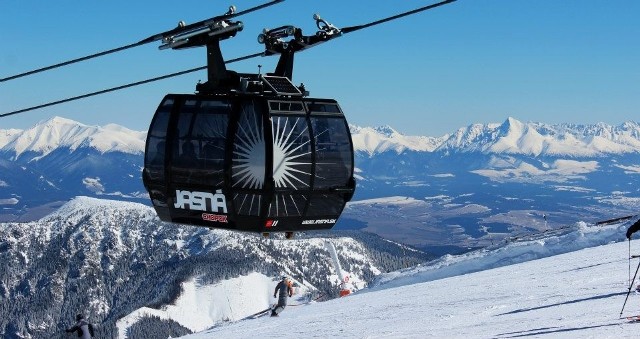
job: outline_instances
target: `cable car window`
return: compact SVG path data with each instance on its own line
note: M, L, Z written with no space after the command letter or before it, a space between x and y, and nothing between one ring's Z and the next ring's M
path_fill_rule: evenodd
M310 188L312 161L308 124L306 117L284 116L273 116L271 119L272 123L273 139L273 177L276 189L299 189Z
M169 124L170 115L175 103L172 98L165 98L159 106L157 111L151 123L148 134L145 153L145 166L143 174L143 181L149 193L149 196L154 206L167 208L166 197L165 162L167 129ZM159 212L159 215L166 216Z
M153 120L148 137L145 155L145 165L148 169L147 173L150 180L163 180L164 176L164 167L166 144L166 132L169 120L170 112L173 104L173 100L165 100L158 111Z
M306 206L308 200L306 196L301 194L276 194L274 198L269 207L268 214L269 217L281 217L302 216Z
M269 101L269 108L270 112L283 112L302 113L302 114L306 113L303 106L302 102L279 101Z
M178 138L186 138L190 133L190 129L192 122L193 117L193 113L188 113L183 111L180 112L180 113L177 124L177 134Z
M150 137L147 145L148 149L147 154L148 154L146 166L147 167L155 170L159 168L164 168L164 157L166 145L166 141L161 138ZM163 170L159 171L163 172ZM163 174L159 173L157 174Z
M166 133L169 120L169 116L174 103L174 99L168 99L164 100L159 109L152 122L151 127L149 133L150 136L161 138L166 138Z
M173 148L173 157L174 163L181 167L187 167L181 164L188 164L196 160L196 156L195 146L192 142L191 132L191 128L194 118L194 114L181 111L178 116L178 120L176 126L177 143L174 143Z
M222 186L224 179L224 164L226 137L229 119L228 114L230 110L228 103L225 105L213 105L222 103L206 101L202 102L201 111L206 112L196 115L193 128L193 140L197 141L200 150L199 155L203 171L192 179L199 184L207 185Z
M223 109L217 109L209 111L205 113L201 113L196 116L194 123L192 135L196 138L204 140L213 139L225 139L228 125L228 114L230 110L230 106Z
M202 113L211 113L226 114L230 112L231 106L230 102L226 100L205 100L200 103L200 107L199 112Z
M175 183L193 183L195 171L200 167L198 140L192 140L191 133L194 118L194 114L188 111L192 111L194 106L193 103L187 105L187 102L196 102L193 100L187 100L181 109L176 126L175 125L177 137L172 146L172 180Z
M342 113L339 107L336 103L314 102L309 102L307 103L308 109L312 114L315 113L325 113L338 114L342 115Z
M351 145L348 128L347 124L343 118L335 118L334 117L312 117L311 121L314 134L314 140L316 144L316 163L314 185L314 189L327 189L346 186L351 175L353 165L352 162Z
M312 216L323 216L332 215L339 216L346 202L341 194L314 194L311 198L310 204L306 214L311 217Z
M183 105L183 109L192 109L196 107L197 107L199 101L194 99L188 99L186 100L185 100Z

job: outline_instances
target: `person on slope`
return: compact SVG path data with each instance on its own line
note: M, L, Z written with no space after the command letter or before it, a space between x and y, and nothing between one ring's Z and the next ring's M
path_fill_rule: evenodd
M76 319L77 323L72 327L65 330L68 333L77 332L78 337L84 339L91 339L94 334L93 325L85 320L83 314L77 314Z
M627 239L631 239L632 234L639 230L640 230L640 218L639 220L634 223L634 224L630 226L626 233L626 235Z
M276 316L283 311L287 304L287 298L293 296L293 289L291 280L284 275L282 279L276 286L274 292L274 299L279 292L278 301L276 307L272 311L271 316Z

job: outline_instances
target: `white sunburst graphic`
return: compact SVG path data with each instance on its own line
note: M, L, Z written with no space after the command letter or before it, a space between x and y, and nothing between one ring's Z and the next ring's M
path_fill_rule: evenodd
M298 189L310 186L311 166L312 168L310 139L308 135L308 129L305 118L272 117L273 136L272 140L273 150L273 177L276 188L287 188ZM243 118L239 125L237 136L237 142L234 151L233 168L234 186L251 189L260 189L264 187L265 177L265 141L262 121L256 113L250 114L254 106L243 107Z
M310 139L308 136L308 130L305 118L292 118L291 120L287 117L274 117L272 122L274 134L273 135L273 177L276 188L292 188L297 189L303 187L309 187L311 174L311 160Z

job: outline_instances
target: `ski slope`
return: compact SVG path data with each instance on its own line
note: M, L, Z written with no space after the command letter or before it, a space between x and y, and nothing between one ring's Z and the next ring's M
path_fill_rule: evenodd
M629 245L623 235L630 223L597 227L580 223L565 233L513 243L497 248L473 252L458 256L447 256L433 263L408 270L384 275L370 288L347 297L300 307L289 307L277 318L264 317L227 323L183 338L304 338L519 338L523 337L576 338L636 338L640 333L640 323L631 323L619 316L628 289L629 269ZM640 295L631 292L624 315L640 314ZM640 241L631 241L632 254L640 253ZM631 275L638 265L638 258L631 261Z

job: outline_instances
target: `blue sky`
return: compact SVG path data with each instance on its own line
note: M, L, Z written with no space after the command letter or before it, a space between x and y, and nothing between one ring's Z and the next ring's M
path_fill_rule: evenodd
M454 3L409 17L350 34L296 55L294 83L303 82L314 97L330 97L338 100L351 123L362 126L390 125L402 133L412 135L440 136L473 123L503 122L508 116L524 121L555 123L590 123L603 122L616 125L629 120L638 121L640 102L640 26L637 22L640 0L569 0L459 0ZM231 3L189 0L177 2L147 1L59 1L5 0L0 2L2 45L0 49L0 78L134 42L174 27L180 19L190 23L224 13ZM205 48L178 51L158 50L158 42L131 50L0 84L0 114L5 112L174 72L205 65ZM238 18L246 27L235 38L222 42L223 55L228 59L262 51L255 38L263 28L294 24L310 35L316 29L311 16L316 13L340 28L360 24L429 4L424 1L387 1L287 0L281 4ZM61 116L92 125L115 123L137 130L146 130L157 105L166 93L193 93L196 81L207 79L204 71L100 96L0 119L0 129L25 128L52 116ZM267 72L275 66L277 57L253 59L230 65L230 69L242 72L256 72L260 63ZM240 10L262 3L252 0L233 2Z

